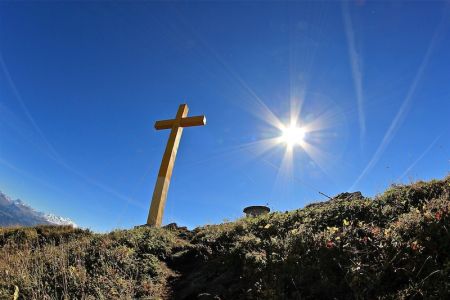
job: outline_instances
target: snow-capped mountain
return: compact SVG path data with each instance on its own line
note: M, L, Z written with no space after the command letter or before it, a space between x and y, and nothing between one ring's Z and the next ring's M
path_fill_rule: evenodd
M15 225L32 226L40 224L53 225L71 225L77 228L77 225L70 219L42 212L37 211L32 208L20 199L13 200L2 192L0 192L0 226L11 226Z
M48 214L43 214L43 217L49 222L55 225L72 225L73 227L77 227L77 226L71 219L62 217L60 216L55 216L57 215L46 213Z

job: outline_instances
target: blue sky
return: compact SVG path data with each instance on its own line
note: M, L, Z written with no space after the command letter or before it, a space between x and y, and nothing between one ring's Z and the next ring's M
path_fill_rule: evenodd
M444 177L449 173L450 159L450 25L449 6L444 2L268 2L130 3L108 2L49 2L1 2L0 10L0 190L15 198L21 198L37 209L72 218L79 225L99 231L130 227L145 223L156 177L169 132L153 130L154 121L174 117L179 104L188 103L191 115L206 114L208 126L188 128L183 133L165 210L164 223L175 222L189 227L239 218L245 205L267 204L274 210L284 211L302 207L310 202L325 200L317 191L330 195L357 190L370 197L381 192L392 183ZM306 146L296 146L288 154L284 143L267 143L281 134L277 123L289 124L292 115L308 130L305 137Z

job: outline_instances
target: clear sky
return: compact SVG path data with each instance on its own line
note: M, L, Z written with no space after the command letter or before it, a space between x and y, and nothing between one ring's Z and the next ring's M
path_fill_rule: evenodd
M139 2L133 3L99 2L2 2L0 6L0 190L15 198L20 198L37 209L71 218L80 225L99 231L130 227L145 223L156 177L169 132L153 130L154 121L174 117L179 104L188 103L191 115L206 114L207 126L185 128L176 161L163 223L176 222L189 227L239 218L245 205L267 204L274 210L284 211L302 207L311 202L326 200L318 191L331 196L341 192L359 190L369 197L381 192L392 183L445 177L450 168L450 6L444 2L365 2L224 2L178 3ZM281 134L279 123L288 124L292 118L306 131L302 144L287 150L286 144L273 142Z

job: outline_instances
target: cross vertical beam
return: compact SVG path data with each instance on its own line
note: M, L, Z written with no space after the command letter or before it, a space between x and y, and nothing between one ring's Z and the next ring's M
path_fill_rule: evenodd
M177 152L183 129L183 127L197 126L206 125L206 118L203 116L187 117L188 112L188 108L187 104L181 104L178 109L175 119L158 121L155 124L155 129L159 130L164 129L171 129L170 135L166 147L162 160L157 179L147 220L147 225L159 227L161 224L171 178Z

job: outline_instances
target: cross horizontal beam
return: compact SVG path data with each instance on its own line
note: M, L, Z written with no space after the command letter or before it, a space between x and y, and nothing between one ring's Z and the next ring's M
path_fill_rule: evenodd
M203 114L199 116L187 117L179 119L173 119L156 121L154 126L156 130L170 129L176 124L179 122L179 126L182 127L202 126L206 124L206 118Z

